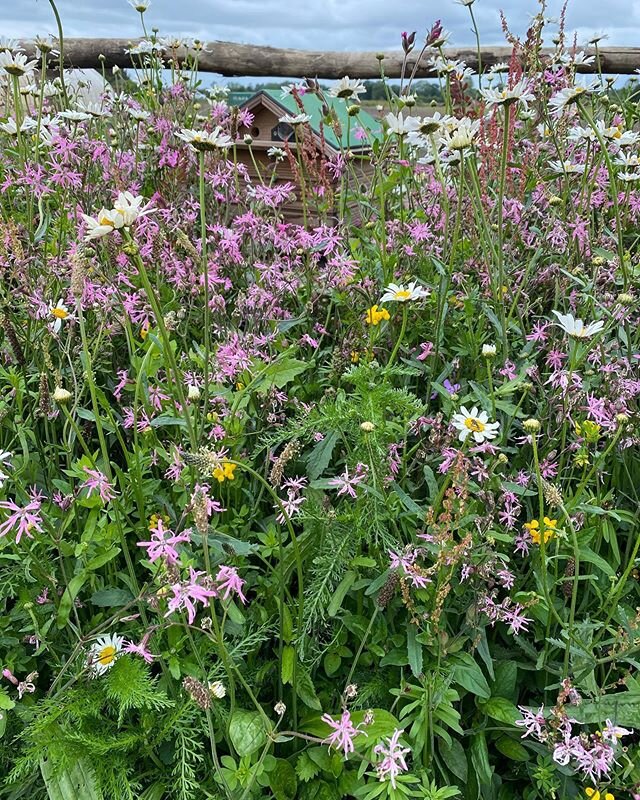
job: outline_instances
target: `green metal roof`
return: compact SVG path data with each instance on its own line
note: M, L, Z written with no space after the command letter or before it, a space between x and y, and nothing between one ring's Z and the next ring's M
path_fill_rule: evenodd
M341 127L341 139L337 137L331 125L325 123L323 127L324 137L328 144L337 149L349 147L355 148L368 146L368 141L364 138L361 142L356 136L357 128L364 128L371 139L382 139L381 125L376 119L362 108L357 116L349 117L344 99L330 97L326 94L325 99L327 104L335 113ZM317 95L310 91L300 97L306 113L311 117L310 126L315 132L319 133L321 123L323 119L321 102ZM293 116L301 112L299 107L292 95L283 95L282 91L277 89L265 89L258 93L266 95Z

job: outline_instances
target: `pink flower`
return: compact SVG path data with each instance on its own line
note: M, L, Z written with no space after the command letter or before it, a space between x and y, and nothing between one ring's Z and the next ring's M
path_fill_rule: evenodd
M348 468L346 468L343 474L328 481L330 486L338 487L338 495L347 494L353 498L357 498L357 495L355 487L365 479L367 470L366 466L362 464L358 464L354 475L350 476L348 472Z
M0 526L0 536L5 536L12 530L17 528L16 533L16 543L19 543L22 536L25 535L29 538L34 539L30 531L34 529L42 533L42 518L39 512L41 504L40 499L33 499L26 506L22 507L18 506L14 501L9 500L0 502L0 508L13 512L6 519Z
M240 578L235 568L226 566L221 566L217 574L216 579L218 583L218 591L224 591L223 599L227 599L232 592L236 594L245 605L247 601L242 591L245 581Z
M199 602L206 606L209 597L217 597L218 593L217 589L212 586L209 588L201 583L199 579L206 573L202 572L197 572L191 566L188 571L190 572L189 581L175 584L171 586L174 596L169 600L168 607L167 616L176 611L186 609L189 624L192 625L196 615L196 608L195 604ZM211 579L207 579L209 583Z
M151 540L137 542L138 546L147 548L147 554L149 559L152 563L161 557L165 558L167 562L173 564L177 562L179 555L174 545L182 542L186 542L190 540L190 529L185 530L180 534L175 535L170 529L165 529L162 519L159 517L155 528L151 528Z
M93 470L85 466L83 470L88 476L84 483L81 484L80 489L87 488L87 497L90 497L94 490L98 492L103 503L107 503L116 496L113 490L113 486L108 480L105 474L98 470Z
M354 750L353 739L361 733L366 736L364 732L359 730L359 726L354 727L349 711L345 710L342 714L339 721L334 720L329 714L324 714L320 719L334 729L324 741L324 743L337 748L343 750L345 758Z
M515 724L526 729L521 738L533 735L540 740L543 735L543 729L546 724L544 713L544 704L534 713L525 707L517 706L523 713L523 718L514 722Z
M405 748L399 745L399 737L405 731L396 729L391 737L386 739L387 745L379 744L374 747L374 753L383 757L376 769L380 781L389 779L392 787L396 790L396 778L399 773L408 771L408 767L406 763L405 756L411 752L410 748Z
M122 651L125 652L138 655L144 659L146 663L151 663L156 656L150 653L147 648L148 641L151 635L151 631L144 635L142 639L138 644L135 644L131 641L127 641Z

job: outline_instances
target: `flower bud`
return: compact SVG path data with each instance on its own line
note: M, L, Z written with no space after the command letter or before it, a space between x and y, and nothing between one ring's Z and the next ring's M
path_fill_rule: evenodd
M64 388L57 385L53 393L53 398L56 403L62 404L66 404L71 400L72 396L71 392Z
M541 428L541 424L539 420L532 418L528 418L530 419L525 420L523 424L524 430L529 433L535 433L539 432Z
M482 357L489 359L494 358L497 352L497 347L493 344L485 344L482 348Z

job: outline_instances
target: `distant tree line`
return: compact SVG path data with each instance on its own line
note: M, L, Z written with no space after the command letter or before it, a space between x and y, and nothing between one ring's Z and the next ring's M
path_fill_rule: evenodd
M413 82L412 91L419 102L427 103L433 100L439 103L443 102L442 94L438 85L430 80L422 80ZM228 84L229 90L235 92L244 92L271 89L279 89L288 82L274 81L270 82L250 83L232 82ZM380 80L366 80L362 82L366 89L366 93L359 96L361 100L377 100L384 101L386 97L385 84ZM390 80L389 85L397 88L397 84ZM321 84L322 88L327 89L330 87Z

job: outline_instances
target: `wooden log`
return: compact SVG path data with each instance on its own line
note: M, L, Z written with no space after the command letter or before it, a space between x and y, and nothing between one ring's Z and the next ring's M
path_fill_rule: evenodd
M219 41L206 43L206 50L199 55L198 65L200 70L226 76L308 78L338 79L347 75L353 78L380 78L380 55L384 55L383 62L385 76L396 79L401 75L403 56L401 51L373 52L313 51L297 50ZM71 67L100 69L103 64L107 67L118 66L122 68L131 67L131 58L125 51L139 40L71 38L65 40L65 65ZM599 49L602 72L609 74L632 74L640 65L640 47L605 47ZM481 54L483 70L499 62L508 62L512 53L511 47L482 47ZM444 50L449 59L464 60L471 69L477 70L478 64L477 52L473 47ZM424 58L416 73L417 77L434 77ZM595 66L578 65L577 72L592 73L596 71ZM23 41L22 45L30 56L34 51L33 41ZM408 73L412 70L417 55L415 51L408 58ZM179 50L177 54L179 62L185 58L186 53Z

